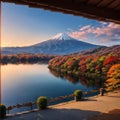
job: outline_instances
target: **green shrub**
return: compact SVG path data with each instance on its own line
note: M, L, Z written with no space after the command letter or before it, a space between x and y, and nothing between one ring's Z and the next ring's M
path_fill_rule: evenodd
M0 104L0 118L4 118L6 115L6 106L2 104Z
M44 96L40 96L37 100L37 105L39 110L42 109L46 109L47 107L47 98Z
M74 96L76 101L80 101L82 98L82 96L83 94L81 90L75 90L74 92Z

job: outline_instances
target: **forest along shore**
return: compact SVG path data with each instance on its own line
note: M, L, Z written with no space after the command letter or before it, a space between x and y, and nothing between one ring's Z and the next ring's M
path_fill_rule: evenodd
M21 114L19 115L6 118L6 120L63 120L61 119L68 120L74 120L72 119L79 120L88 120L92 118L96 118L94 119L97 120L98 117L102 115L109 112L110 111L117 109L118 112L120 109L120 90L116 90L118 91L110 92L108 93L103 96L97 96L91 97L83 101L78 102L72 101L59 104L48 107L50 108L46 110L44 110L33 112L26 114ZM115 120L119 119L117 115L117 119Z

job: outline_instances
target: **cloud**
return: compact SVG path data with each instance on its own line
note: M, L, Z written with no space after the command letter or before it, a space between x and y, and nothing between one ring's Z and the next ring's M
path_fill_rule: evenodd
M77 39L86 39L87 37L87 35L85 31L75 31L71 33L70 32L70 36Z
M112 42L116 41L116 42L120 41L120 39L117 39L108 38L104 39L100 39L100 41L105 42Z
M87 40L89 42L90 39L94 40L92 41L100 44L101 41L103 45L103 40L105 43L110 42L116 42L117 40L117 45L120 41L120 25L113 23L109 22L111 23L99 22L98 26L93 26L87 25L80 28L79 30L71 32L70 35L75 38L78 39Z
M81 28L80 27L80 31L86 30L90 28L92 26L88 25L86 26L85 26Z
M103 22L98 22L101 23L103 25L109 24L106 22L101 21Z

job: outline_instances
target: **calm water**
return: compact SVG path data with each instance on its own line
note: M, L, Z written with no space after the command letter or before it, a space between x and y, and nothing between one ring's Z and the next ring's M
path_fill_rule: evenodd
M16 105L17 103L21 103L33 101L37 101L35 100L40 96L54 97L59 96L65 95L73 93L73 91L77 89L80 89L85 90L83 91L94 89L92 88L87 88L87 87L82 85L80 82L76 83L75 84L64 78L56 77L52 74L51 74L49 70L45 64L24 65L21 64L17 65L13 65L9 64L11 65L3 65L2 68L2 103L8 106L12 105Z

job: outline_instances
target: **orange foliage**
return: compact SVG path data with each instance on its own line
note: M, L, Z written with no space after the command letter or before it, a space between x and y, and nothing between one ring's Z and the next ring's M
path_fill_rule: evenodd
M107 85L105 86L111 89L117 88L120 87L120 64L116 64L112 66L109 70L107 74L108 79L107 80L105 85Z

